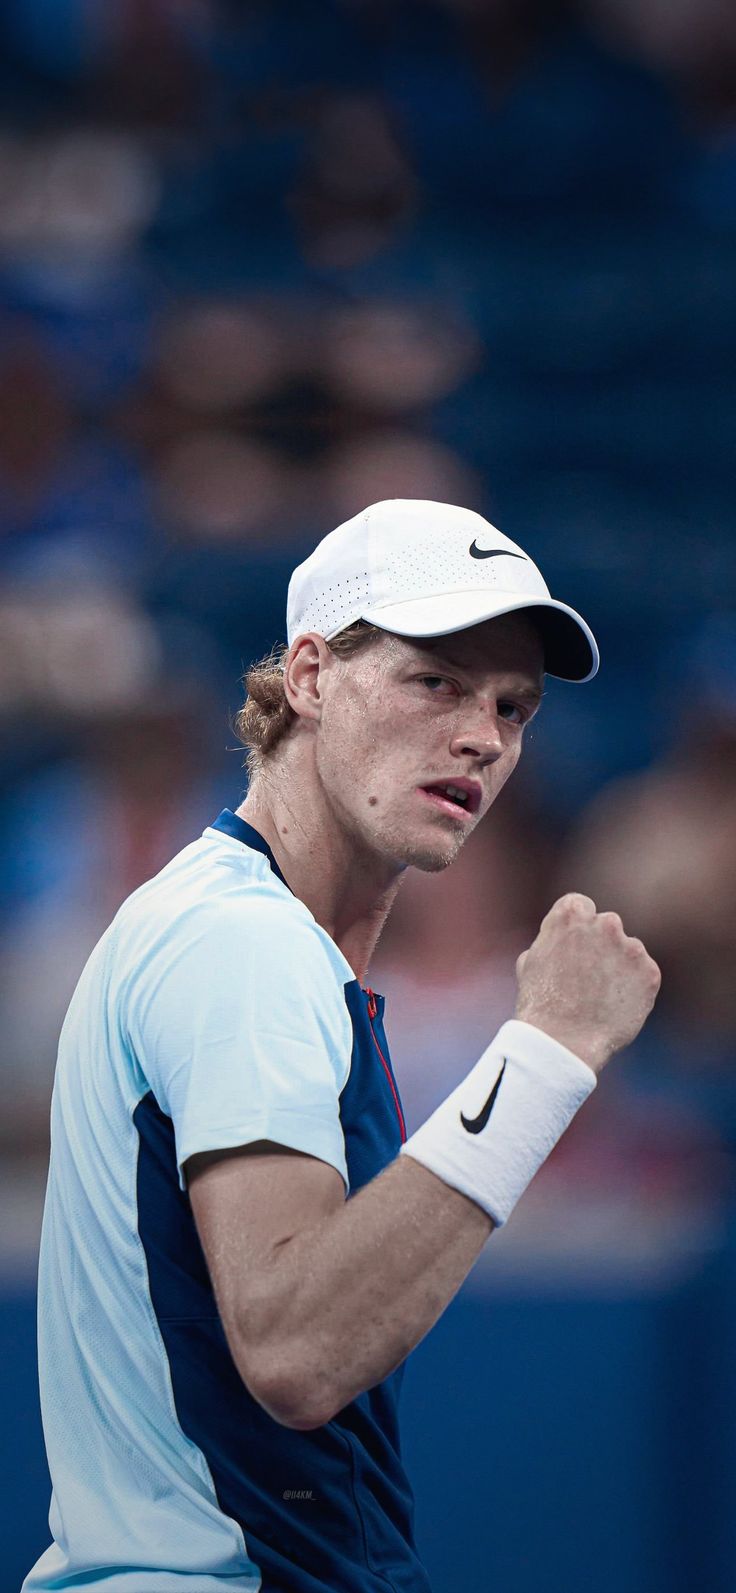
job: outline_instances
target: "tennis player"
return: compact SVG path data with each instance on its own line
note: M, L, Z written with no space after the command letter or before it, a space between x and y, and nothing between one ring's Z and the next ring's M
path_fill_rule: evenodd
M576 893L556 901L518 965L517 1011L432 1116L408 1139L383 1024L383 1001L365 983L372 952L407 866L442 871L489 809L520 758L524 729L538 708L545 673L579 682L596 674L599 650L585 621L550 593L529 555L475 513L427 501L379 502L329 534L290 579L287 652L252 671L241 725L254 775L242 806L221 816L123 904L84 968L62 1030L52 1104L51 1158L40 1254L39 1340L42 1413L53 1485L50 1546L24 1580L24 1593L81 1589L130 1593L426 1593L430 1586L414 1545L412 1492L401 1461L397 1409L404 1359L447 1307L493 1230L502 1224L614 1053L635 1037L656 999L660 970L617 918Z

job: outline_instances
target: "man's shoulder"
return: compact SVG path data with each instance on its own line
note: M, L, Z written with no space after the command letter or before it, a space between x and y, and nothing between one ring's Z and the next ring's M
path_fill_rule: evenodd
M116 918L116 940L140 966L152 959L169 958L190 949L210 950L230 960L241 961L244 956L262 963L272 960L291 978L299 973L329 976L343 985L355 975L334 941L317 922L308 907L274 873L265 855L209 828L199 838L184 848L153 878L126 900Z
M203 834L184 847L154 876L145 882L125 900L117 915L118 922L152 919L162 915L176 919L194 912L213 914L229 911L246 915L262 904L279 908L284 913L298 917L303 906L281 882L271 869L266 856L208 827Z

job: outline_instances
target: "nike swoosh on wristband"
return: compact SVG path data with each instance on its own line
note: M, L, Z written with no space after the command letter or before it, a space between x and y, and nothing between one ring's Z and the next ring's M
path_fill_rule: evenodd
M505 549L493 550L483 550L478 548L475 539L469 550L471 556L477 559L484 559L497 556L502 556L520 558L526 562L525 556L512 553Z
M492 1091L481 1111L475 1119L467 1119L461 1111L460 1115L461 1123L468 1132L475 1134L480 1133L487 1123L497 1096L506 1065L508 1059L504 1058L503 1066Z

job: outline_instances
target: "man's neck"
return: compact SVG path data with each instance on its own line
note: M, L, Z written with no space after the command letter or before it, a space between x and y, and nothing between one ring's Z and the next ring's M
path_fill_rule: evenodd
M405 871L367 851L362 852L341 828L319 793L299 791L300 781L287 781L256 781L236 812L265 838L292 892L304 902L315 918L336 943L362 985L374 950Z

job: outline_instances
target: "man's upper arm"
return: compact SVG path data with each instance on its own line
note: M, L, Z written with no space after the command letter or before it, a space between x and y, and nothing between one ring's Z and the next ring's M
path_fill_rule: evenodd
M173 1121L181 1188L185 1188L183 1167L193 1156L269 1140L332 1166L349 1186L339 1101L350 1067L352 1032L340 977L316 925L286 902L263 900L205 903L172 928L157 956L137 978L128 1007L131 1042L160 1107Z
M343 1179L334 1167L310 1155L264 1140L240 1147L197 1154L189 1158L184 1167L192 1208L229 1346L242 1377L256 1398L261 1393L261 1371L268 1349L258 1342L254 1322L267 1285L267 1272L282 1245L299 1232L319 1222L342 1207L345 1197Z

